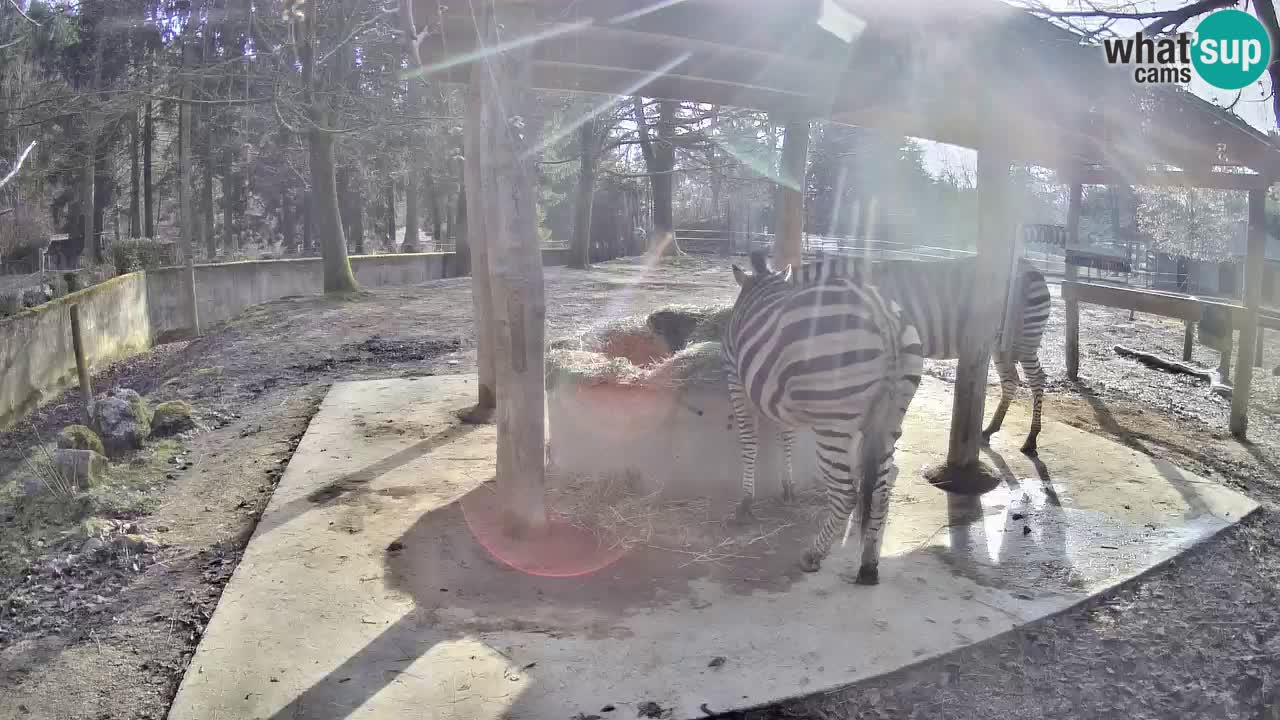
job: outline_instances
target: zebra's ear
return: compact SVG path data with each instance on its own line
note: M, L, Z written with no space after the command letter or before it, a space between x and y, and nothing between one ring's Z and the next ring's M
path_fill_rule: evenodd
M737 264L733 264L732 268L735 280L739 286L744 286L749 277L742 268L740 268Z

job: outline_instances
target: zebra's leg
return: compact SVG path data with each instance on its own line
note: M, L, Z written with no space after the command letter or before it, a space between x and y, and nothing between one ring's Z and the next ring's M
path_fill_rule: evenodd
M896 444L902 434L902 424L919 382L917 378L899 381L892 399L891 412L886 414L882 431L872 438L881 442L869 446L861 469L864 497L862 552L859 570L855 583L862 585L878 585L878 567L892 489L899 473L895 458Z
M730 401L740 443L742 471L742 497L735 511L734 520L740 523L748 522L752 517L752 508L755 492L755 470L758 448L758 442L755 418L747 404L747 399L740 380L735 372L730 371L728 383Z
M988 427L982 432L984 444L989 442L991 436L1000 430L1009 406L1016 393L1019 381L1013 353L1003 352L997 354L994 359L1001 382L1001 398Z
M817 430L817 460L823 476L828 501L828 505L810 550L806 551L802 557L801 568L806 572L816 572L827 555L838 532L843 534L850 517L862 518L858 512L859 496L854 483L853 465L861 460L862 454L862 433L860 428L850 433L842 431ZM855 537L861 538L860 527L855 530Z
M782 482L782 499L784 503L793 502L795 498L793 480L793 465L792 461L795 436L794 430L788 428L780 431L780 438L784 455L784 472Z
M1031 389L1033 397L1033 407L1030 431L1021 449L1025 453L1034 455L1037 451L1037 440L1041 427L1041 419L1044 388L1046 376L1036 354L1022 356L1021 363L1024 374Z

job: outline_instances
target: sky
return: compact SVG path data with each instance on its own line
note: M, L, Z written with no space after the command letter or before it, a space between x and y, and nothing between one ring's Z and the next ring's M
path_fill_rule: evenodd
M969 149L921 140L925 153L924 157L927 169L936 176L948 168L955 172L963 171L972 176L976 167L976 153ZM1249 124L1265 132L1276 128L1267 95L1269 88L1257 85L1245 90L1235 109L1236 114ZM1175 9L1187 5L1191 0L1138 0L1132 3L1121 0L1089 0L1094 7L1109 10L1142 12ZM1189 88L1195 94L1223 106L1229 105L1235 98L1235 92L1220 91L1206 84L1193 74L1193 81ZM1086 10L1090 7L1080 0L1039 0L1038 5L1057 11ZM1113 28L1117 33L1133 34L1142 28L1142 22L1118 22ZM1193 31L1199 22L1199 17L1183 26L1182 30ZM1005 0L1011 5L1026 7L1026 3L1015 0Z

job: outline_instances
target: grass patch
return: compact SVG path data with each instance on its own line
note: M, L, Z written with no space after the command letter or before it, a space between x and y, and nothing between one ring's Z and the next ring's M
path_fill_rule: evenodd
M30 495L23 488L33 479L31 466L40 464L42 456L53 451L52 445L31 448L31 464L24 463L0 481L0 583L23 575L34 559L51 547L69 538L78 539L82 533L81 524L86 518L97 516L134 520L158 509L160 493L170 481L168 476L173 472L172 459L184 451L180 441L170 438L147 444L130 462L110 465L97 485L87 491L65 495L53 491Z

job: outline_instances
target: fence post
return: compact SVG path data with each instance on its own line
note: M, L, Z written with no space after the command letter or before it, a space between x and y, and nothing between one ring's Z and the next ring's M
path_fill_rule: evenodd
M88 369L84 348L78 304L71 304L69 308L73 349L82 397L82 405L84 425L92 425L92 413L93 395L91 379Z
M1073 181L1070 186L1066 246L1064 250L1064 282L1074 282L1077 278L1077 267L1071 263L1070 250L1078 245L1078 239L1082 199L1082 184ZM1079 360L1079 307L1076 299L1065 300L1065 348L1067 377L1072 380L1078 380Z
M1187 320L1184 323L1184 334L1182 360L1189 362L1192 358L1194 339L1194 322Z

